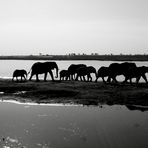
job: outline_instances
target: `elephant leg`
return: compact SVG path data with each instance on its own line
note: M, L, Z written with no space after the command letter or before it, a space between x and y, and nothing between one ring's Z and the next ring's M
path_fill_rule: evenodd
M138 76L136 79L136 83L137 85L139 81L141 77L141 76ZM143 77L143 76L142 75L142 77Z
M123 84L127 82L127 78L125 77L124 81L122 82Z
M115 83L119 83L118 82L116 78L116 76L113 76L112 78Z
M75 81L78 81L78 77L79 77L77 73L77 75Z
M114 79L115 83L119 83L118 82L116 78L116 76Z
M70 80L72 80L72 74L70 74Z
M82 80L83 82L82 76L79 76L81 82Z
M103 76L102 78L103 82L106 83L105 79L104 78Z
M68 80L70 81L70 76L68 76Z
M130 78L130 84L132 84L132 78Z
M73 80L75 80L76 76L77 75L73 74Z
M24 81L26 81L26 78L23 74Z
M97 81L99 77L97 75L96 78L95 82L97 82Z
M54 81L54 79L52 71L49 71L49 73L51 77L52 81Z
M65 78L66 82L68 80L68 76L66 74Z
M108 83L112 82L111 81L111 77L109 76L107 80Z
M148 83L147 79L145 74L142 75L142 76L146 83Z
M89 73L87 76L87 81L91 80L90 79Z
M128 81L128 77L125 77L125 80L122 82L123 84L127 82Z
M92 79L91 75L88 76L88 82L90 77L90 81L92 81Z
M83 80L86 81L85 76L83 76Z
M44 81L46 81L47 75L47 71L44 76Z
M32 73L29 79L29 81L31 81L33 76Z
M36 74L36 81L38 82L39 81L38 74Z
M72 73L71 75L71 80L73 81L74 80L73 75Z

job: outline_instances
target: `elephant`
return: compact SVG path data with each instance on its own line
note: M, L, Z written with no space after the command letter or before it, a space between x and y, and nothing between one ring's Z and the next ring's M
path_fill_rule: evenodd
M32 78L35 74L36 76L36 81L39 81L38 75L40 74L44 74L44 81L46 81L46 78L48 73L48 71L51 77L52 81L54 81L53 73L52 70L56 69L56 76L54 77L58 78L58 66L56 62L37 62L33 64L29 72L29 74L31 70L31 75L29 80L31 81Z
M118 75L122 75L125 76L126 72L129 68L135 68L136 66L136 64L134 63L125 62L121 63L111 63L109 66L109 75L107 81L108 82L110 83L111 81L111 79L117 83L118 81L117 82L116 78Z
M106 82L105 80L104 77L108 77L109 75L109 67L108 67L103 66L99 68L97 73L95 82L97 82L97 81L100 76L105 84Z
M24 78L25 81L27 78L27 74L26 70L22 69L17 69L13 72L13 76L12 80L13 82L15 77L18 82L18 77L21 77L21 82Z
M81 67L77 69L76 73L77 75L76 76L76 80L75 78L76 82L80 76L80 80L82 81L82 76L83 78L83 80L86 81L85 78L86 75L87 77L87 81L92 81L91 73L94 73L96 76L96 70L93 66L90 66L86 67Z
M127 70L124 76L125 76L125 81L123 83L127 82L129 79L131 84L132 84L132 78L136 78L136 83L138 84L141 77L145 80L146 83L148 83L146 75L145 75L148 71L148 67L144 66L139 66L141 67L132 67Z
M66 81L67 80L69 79L70 81L70 75L68 70L61 70L59 74L60 74L60 80L64 80L64 77Z
M75 75L78 68L82 67L86 67L86 65L84 64L72 64L68 67L68 71L70 75L70 80L74 80Z

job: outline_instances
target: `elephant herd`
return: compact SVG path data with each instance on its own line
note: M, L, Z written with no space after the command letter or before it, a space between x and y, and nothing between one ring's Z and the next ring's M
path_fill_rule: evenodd
M148 73L148 67L145 66L137 67L135 63L130 62L116 63L112 63L107 67L103 66L101 67L97 70L92 66L88 66L84 64L72 64L67 68L69 69L59 71L59 70L58 66L56 62L37 62L33 64L29 72L27 74L26 70L22 69L17 69L13 72L13 76L12 80L13 82L15 77L18 82L18 77L21 77L21 81L26 80L27 80L27 75L31 72L29 80L31 81L33 76L36 76L36 81L39 81L39 79L38 75L40 74L44 74L44 81L46 81L48 72L50 75L53 82L54 80L53 70L55 69L56 73L56 76L54 77L58 78L58 72L59 74L59 80L61 81L72 80L79 81L77 80L84 81L92 81L92 77L91 74L94 73L95 77L95 82L97 82L98 78L102 78L103 82L106 83L110 83L114 82L117 83L117 76L123 75L125 79L124 79L123 83L125 83L129 80L131 84L132 82L132 78L136 78L136 83L138 83L141 77L145 80L146 84L148 82L147 80L146 73ZM105 77L107 77L107 80L105 80Z

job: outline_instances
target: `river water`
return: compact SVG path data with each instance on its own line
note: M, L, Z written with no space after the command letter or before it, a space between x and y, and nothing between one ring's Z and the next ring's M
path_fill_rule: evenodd
M29 71L32 65L36 62L38 62L38 61L30 60L0 60L0 78L12 78L13 71L16 69L24 69L28 71ZM72 64L86 64L88 66L94 66L96 69L97 70L102 66L109 66L110 64L114 62L115 61L104 61L90 60L92 61L88 60L89 61L85 60L79 60L77 61L56 61L58 65L60 71L61 70L66 69ZM148 66L148 62L147 61L145 62L135 62L137 66ZM118 75L117 80L121 81L123 80L123 76L119 76ZM95 75L93 74L92 73L93 80L95 79ZM51 80L51 78L48 74L47 78L50 80ZM39 78L42 79L43 77L43 75L40 75ZM100 77L98 80L101 80L102 81ZM55 71L52 72L55 74ZM40 61L40 62L44 62L42 61ZM122 62L117 62L120 63ZM148 73L147 76L148 78ZM142 79L141 81L143 81Z
M138 110L130 111L127 107L118 105L110 106L105 105L103 106L99 106L63 105L59 104L55 105L51 105L19 104L7 102L0 102L0 147L5 148L100 148L148 148L148 111L142 112Z

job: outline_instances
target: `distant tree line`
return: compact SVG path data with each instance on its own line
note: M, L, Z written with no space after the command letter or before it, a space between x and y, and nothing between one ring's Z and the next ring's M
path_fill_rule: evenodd
M130 55L126 55L122 54L118 55L109 54L103 55L99 55L95 53L89 55L85 54L77 54L71 53L73 54L63 55L47 55L49 54L44 55L40 54L41 55L33 55L17 56L18 55L14 56L0 56L0 59L7 60L94 60L115 61L148 61L148 56L147 54L139 55L141 54Z

